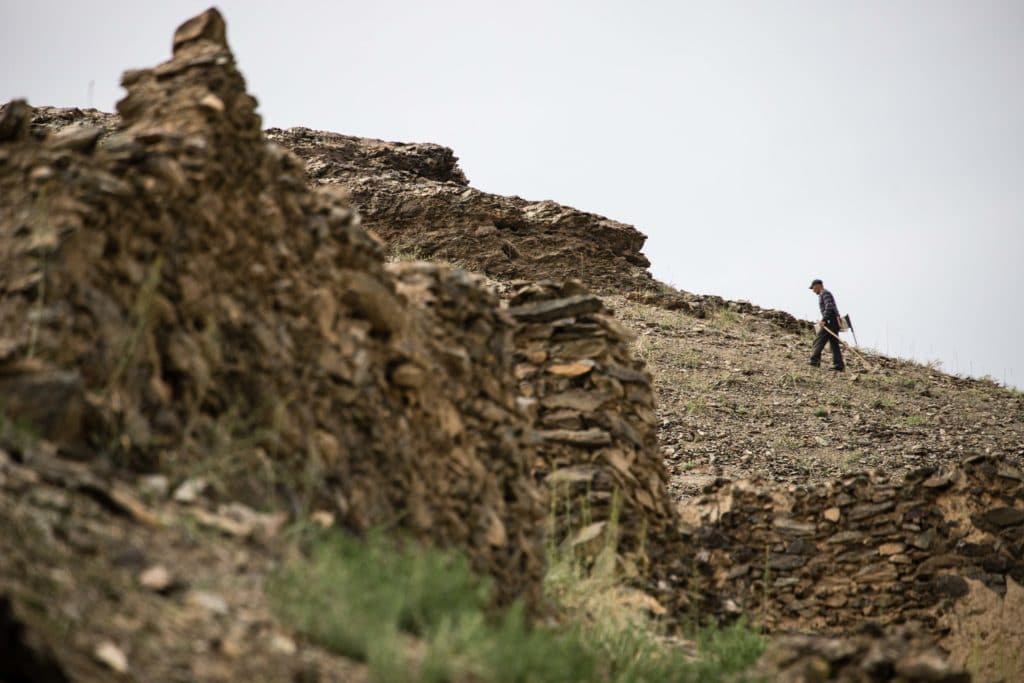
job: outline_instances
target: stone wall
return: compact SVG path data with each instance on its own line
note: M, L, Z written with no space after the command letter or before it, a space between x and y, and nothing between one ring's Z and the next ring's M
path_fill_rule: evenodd
M666 471L657 451L656 421L650 376L633 356L629 346L632 336L600 301L575 281L560 284L545 282L518 286L509 299L509 312L518 322L515 334L516 360L515 375L519 380L520 403L534 416L540 441L531 466L536 477L550 485L555 496L556 541L571 535L571 542L581 545L598 538L611 516L614 497L618 496L620 549L625 556L661 562L676 522L666 489Z
M385 269L383 244L365 230L339 188L308 190L303 162L263 137L260 119L226 43L223 18L213 9L183 24L175 34L173 58L154 68L127 72L115 131L72 125L38 139L47 126L31 129L32 111L23 103L11 103L0 112L0 379L6 417L32 423L66 455L170 472L199 467L216 473L220 487L252 500L273 496L331 506L350 529L397 524L419 538L465 548L479 569L495 576L502 600L538 592L543 561L537 520L546 513L542 495L528 474L524 442L529 420L517 411L510 369L512 324L472 279L446 272L426 287L441 304L427 307L409 300L413 285Z
M881 476L861 474L809 489L773 485L767 482L735 482L714 487L695 503L679 506L691 542L701 548L696 559L707 579L706 591L715 597L722 612L755 614L772 631L848 632L869 623L881 626L908 624L935 636L942 636L944 617L968 590L968 579L980 581L998 594L1005 594L1009 581L1024 581L1024 473L995 457L975 456L956 467L918 470L897 486Z

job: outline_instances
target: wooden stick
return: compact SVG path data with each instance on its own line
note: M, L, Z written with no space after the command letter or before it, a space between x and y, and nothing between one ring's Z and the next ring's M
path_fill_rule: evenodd
M837 339L842 344L848 349L853 351L869 369L875 369L873 365L866 360L856 349L840 338L837 334L833 332L826 326L822 324L821 328Z

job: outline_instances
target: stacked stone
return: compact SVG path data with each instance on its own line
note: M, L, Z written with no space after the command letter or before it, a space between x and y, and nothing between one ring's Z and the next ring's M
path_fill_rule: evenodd
M842 632L867 621L879 624L912 623L933 634L955 601L969 592L968 579L977 580L1002 595L1009 581L1024 582L1024 473L995 457L978 455L953 468L919 470L897 485L875 474L859 474L813 489L782 487L764 482L740 482L718 486L694 504L680 508L689 536L702 548L696 558L710 579L708 590L719 598L722 611L756 613L771 630L813 630L817 632Z
M463 546L491 548L486 565L478 567L501 579L500 585L515 588L509 594L524 594L537 599L544 569L543 540L546 498L531 476L529 465L532 441L528 417L518 405L513 368L513 333L515 322L503 308L497 295L481 276L440 264L424 262L398 262L387 267L396 278L397 295L424 314L411 318L419 328L414 337L427 341L432 357L440 359L443 372L397 377L403 370L397 368L392 377L420 390L418 406L451 441L449 457L436 459L433 465L445 471L425 475L422 485L435 489L435 496L451 500L443 514L421 526L441 525L443 537L457 539Z
M75 127L36 140L30 128L31 110L21 102L0 111L0 387L5 416L35 424L66 453L88 458L102 449L115 461L152 470L232 453L221 485L242 500L279 494L334 507L338 519L351 530L397 524L425 541L464 548L478 568L494 575L501 600L538 593L542 551L536 521L547 513L521 448L528 420L517 411L509 364L511 323L475 282L447 272L428 288L442 304L432 307L415 305L399 295L397 278L385 270L383 245L359 226L358 217L336 189L308 190L302 161L262 138L260 120L227 44L222 16L212 9L182 25L174 35L172 59L152 69L127 72L118 129L102 140L99 128Z
M764 654L750 673L750 679L780 683L817 683L827 681L846 683L873 683L885 681L898 681L902 683L969 683L972 676L948 662L941 650L922 642L909 631L902 630L885 636L863 634L839 639L820 636L791 635L774 638Z
M650 376L629 349L630 334L597 299L574 280L559 284L546 282L518 286L509 300L509 311L518 323L515 335L516 358L515 375L519 381L520 402L535 419L539 442L532 468L536 477L552 486L556 516L555 540L573 535L573 543L582 544L597 538L612 514L613 499L618 496L622 506L619 514L620 548L627 557L645 549L653 555L664 551L665 540L671 537L675 519L666 491L666 471L656 449L656 421Z

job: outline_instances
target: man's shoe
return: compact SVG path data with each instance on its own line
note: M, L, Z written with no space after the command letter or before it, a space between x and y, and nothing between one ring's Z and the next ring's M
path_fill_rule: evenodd
M812 361L808 364L812 367L820 367L820 363L817 363Z
M843 372L845 369L845 367L832 367L831 370L835 372Z

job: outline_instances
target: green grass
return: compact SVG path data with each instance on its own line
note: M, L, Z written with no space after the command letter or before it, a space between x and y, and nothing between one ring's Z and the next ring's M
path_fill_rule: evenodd
M716 327L723 328L731 328L737 326L741 319L739 312L723 307L716 310L710 320Z
M923 425L928 423L928 419L927 416L921 415L912 415L905 418L905 423L909 426L918 426Z
M703 396L698 396L688 401L685 406L686 410L688 414L703 414L708 412L708 404L706 400Z
M496 616L488 616L491 592L488 583L475 577L466 560L459 555L407 544L403 547L378 534L363 541L339 534L326 534L313 540L309 555L291 561L267 584L271 602L277 615L316 642L333 651L368 664L372 681L436 682L463 679L494 681L571 680L577 671L590 677L594 661L572 631L548 633L528 629L522 605L516 605Z
M764 646L760 637L744 625L698 632L699 656L695 658L659 639L654 623L635 604L637 591L625 587L615 576L615 550L601 553L592 570L584 571L570 550L554 563L546 584L551 598L563 601L561 626L532 627L521 604L502 610L493 610L489 583L475 576L464 556L389 539L377 533L364 540L336 533L318 533L306 540L306 552L297 554L268 581L267 592L276 615L316 643L347 657L366 662L371 680L392 683L471 681L482 683L541 683L547 681L595 681L613 683L734 680L756 660Z

